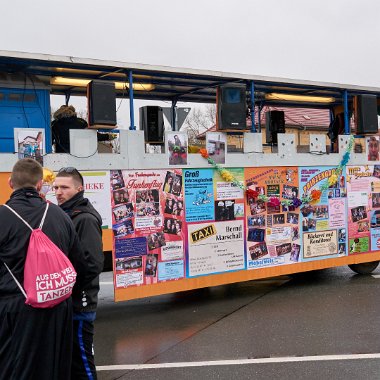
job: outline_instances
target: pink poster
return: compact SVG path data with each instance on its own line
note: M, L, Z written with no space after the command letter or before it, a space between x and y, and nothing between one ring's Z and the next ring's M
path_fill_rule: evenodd
M184 277L184 253L183 236L184 207L182 185L182 170L172 170L119 170L111 171L112 216L114 239L115 275L115 288L121 288L131 286L152 284Z

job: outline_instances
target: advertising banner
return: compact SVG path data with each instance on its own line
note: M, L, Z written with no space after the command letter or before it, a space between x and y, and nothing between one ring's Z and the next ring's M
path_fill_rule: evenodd
M248 269L260 268L260 267L294 263L299 261L300 250L299 221L299 209L292 206L283 206L280 201L296 199L299 193L298 180L298 169L294 167L274 167L272 168L245 168L246 186L250 189L256 191L258 195L256 198L247 199L246 206L247 230L247 263ZM259 195L268 197L271 201L265 202L260 199Z
M187 170L183 170L185 190L186 214L186 222L214 220L214 205L213 182L213 169L189 169Z
M244 224L242 220L234 221L197 224L192 224L188 226L188 239L189 243L188 254L188 277L225 272L233 270L240 270L245 269L244 238Z
M347 173L348 207L349 236L349 253L352 254L366 252L372 250L380 250L380 165L366 165L364 166L347 166Z
M300 189L303 197L312 196L314 192L321 192L320 196L301 206L302 246L302 260L304 261L342 256L347 254L347 195L345 173L340 176L336 183L324 190L320 190L321 188L335 172L335 167L299 167Z
M130 170L113 170L110 174L112 201L112 227L114 235L115 281L116 289L131 286L152 284L162 281L172 280L184 277L185 267L183 237L183 233L185 213L182 186L182 170L176 169L174 170L144 170L140 171Z

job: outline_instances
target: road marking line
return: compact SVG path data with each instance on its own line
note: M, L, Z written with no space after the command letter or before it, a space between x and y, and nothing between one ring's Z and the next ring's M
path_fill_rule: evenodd
M104 281L100 282L100 285L113 285L113 281L107 282L105 281L103 282Z
M247 359L225 360L209 361L187 362L162 363L158 364L142 364L120 365L98 366L96 367L97 371L133 370L157 369L164 368L177 368L192 367L215 366L238 365L257 364L280 363L302 362L317 361L332 361L351 360L374 359L380 359L380 353L376 353L372 354L357 354L335 355L308 356L300 357L281 357L265 358Z
M372 275L372 277L376 278L380 278L380 274L375 274L377 275Z

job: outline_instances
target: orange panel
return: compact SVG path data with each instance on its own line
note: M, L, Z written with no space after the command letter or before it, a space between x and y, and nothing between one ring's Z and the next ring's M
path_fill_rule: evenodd
M0 173L0 204L2 204L6 202L9 198L12 192L12 189L9 187L8 182L8 178L10 177L10 173L6 173L2 172L4 173Z
M103 251L111 251L113 247L113 234L112 229L104 229L102 230L103 234Z
M295 273L328 268L333 267L375 261L380 261L380 251L368 253L352 255L343 257L305 262L287 265L281 265L272 267L241 271L214 275L202 276L195 278L190 278L154 284L147 286L139 286L122 289L118 289L115 293L115 301L120 301L145 297L176 292L184 291L198 288L214 286L232 283L273 277Z

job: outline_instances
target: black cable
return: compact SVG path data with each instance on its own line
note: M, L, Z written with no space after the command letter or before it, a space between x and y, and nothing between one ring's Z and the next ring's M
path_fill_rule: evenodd
M24 101L26 89L26 80L27 78L25 73L24 78L24 86L22 96L22 108L25 119L27 124L27 128L30 128L29 122L27 116L24 105Z
M119 104L116 110L116 114L118 112L121 106L122 102L124 99L125 91L127 91L127 95L129 95L129 89L127 87L127 77L126 77L123 88L122 96Z

